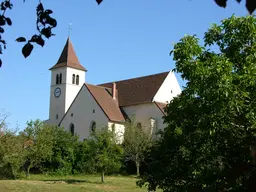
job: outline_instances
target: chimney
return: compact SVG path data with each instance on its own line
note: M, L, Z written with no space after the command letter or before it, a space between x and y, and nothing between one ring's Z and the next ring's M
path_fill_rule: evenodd
M112 96L115 101L116 98L116 84L117 83L113 82L112 89Z

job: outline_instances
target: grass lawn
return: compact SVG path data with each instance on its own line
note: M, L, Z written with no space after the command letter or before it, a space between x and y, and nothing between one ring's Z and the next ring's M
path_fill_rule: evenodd
M79 192L83 191L86 192L106 192L110 191L115 192L147 192L146 188L140 188L136 186L136 178L127 176L106 176L104 184L100 183L100 176L92 175L71 176L61 177L55 176L35 175L31 175L29 179L19 180L0 180L0 192Z

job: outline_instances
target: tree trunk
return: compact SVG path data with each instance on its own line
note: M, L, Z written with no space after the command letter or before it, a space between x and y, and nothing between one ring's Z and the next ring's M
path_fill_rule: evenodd
M29 175L31 166L29 165L26 170L26 177L30 176Z
M104 183L104 171L102 171L101 174L101 182Z
M140 164L137 160L136 162L137 176L141 175L140 174Z

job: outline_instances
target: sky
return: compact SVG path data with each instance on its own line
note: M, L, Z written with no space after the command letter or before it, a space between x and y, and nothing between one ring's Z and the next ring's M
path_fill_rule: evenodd
M7 48L2 56L3 65L0 69L0 109L9 114L7 121L11 128L23 129L27 121L36 119L47 120L49 113L50 83L50 73L48 69L56 63L66 42L69 31L69 23L71 23L70 37L80 62L88 71L85 78L87 83L96 84L164 72L174 68L175 64L169 54L173 47L173 43L177 42L186 34L192 35L196 34L199 38L203 38L203 34L213 23L217 23L233 14L237 16L244 16L248 14L243 1L240 5L234 1L230 0L226 9L218 7L213 0L180 0L176 1L166 0L104 0L100 6L93 0L80 0L66 1L56 0L52 1L43 0L45 9L53 9L53 16L58 21L57 28L53 30L56 35L47 40L44 47L36 46L30 56L25 59L20 52L24 43L18 43L14 41L18 36L30 37L36 33L36 11L37 1L16 1L12 10L5 13L10 17L13 23L12 27L6 27L3 37L8 43ZM177 75L180 85L184 86L182 79Z

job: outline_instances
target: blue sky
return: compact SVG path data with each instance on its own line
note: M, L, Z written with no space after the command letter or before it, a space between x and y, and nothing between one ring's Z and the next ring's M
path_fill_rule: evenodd
M180 0L176 1L166 0L105 0L99 7L95 0L65 1L56 0L54 1L43 1L46 8L50 8L54 11L54 15L58 22L58 26L54 31L56 36L49 39L43 49L37 45L30 57L26 59L21 54L22 44L14 41L18 36L30 37L36 32L35 21L35 9L38 1L15 1L14 8L6 14L12 18L13 26L6 28L6 32L3 37L9 44L2 57L3 65L0 71L1 92L0 97L0 108L11 114L7 120L12 128L24 128L26 121L38 118L43 120L48 118L49 110L50 78L50 73L48 69L56 63L68 36L68 24L72 22L71 40L81 63L88 71L86 75L86 82L95 84L163 72L174 68L174 63L169 55L174 43L187 34L196 34L201 38L212 23L218 23L223 19L232 15L242 16L247 15L244 4L240 5L234 1L230 0L226 9L218 7L213 0ZM179 77L180 85L184 84Z

